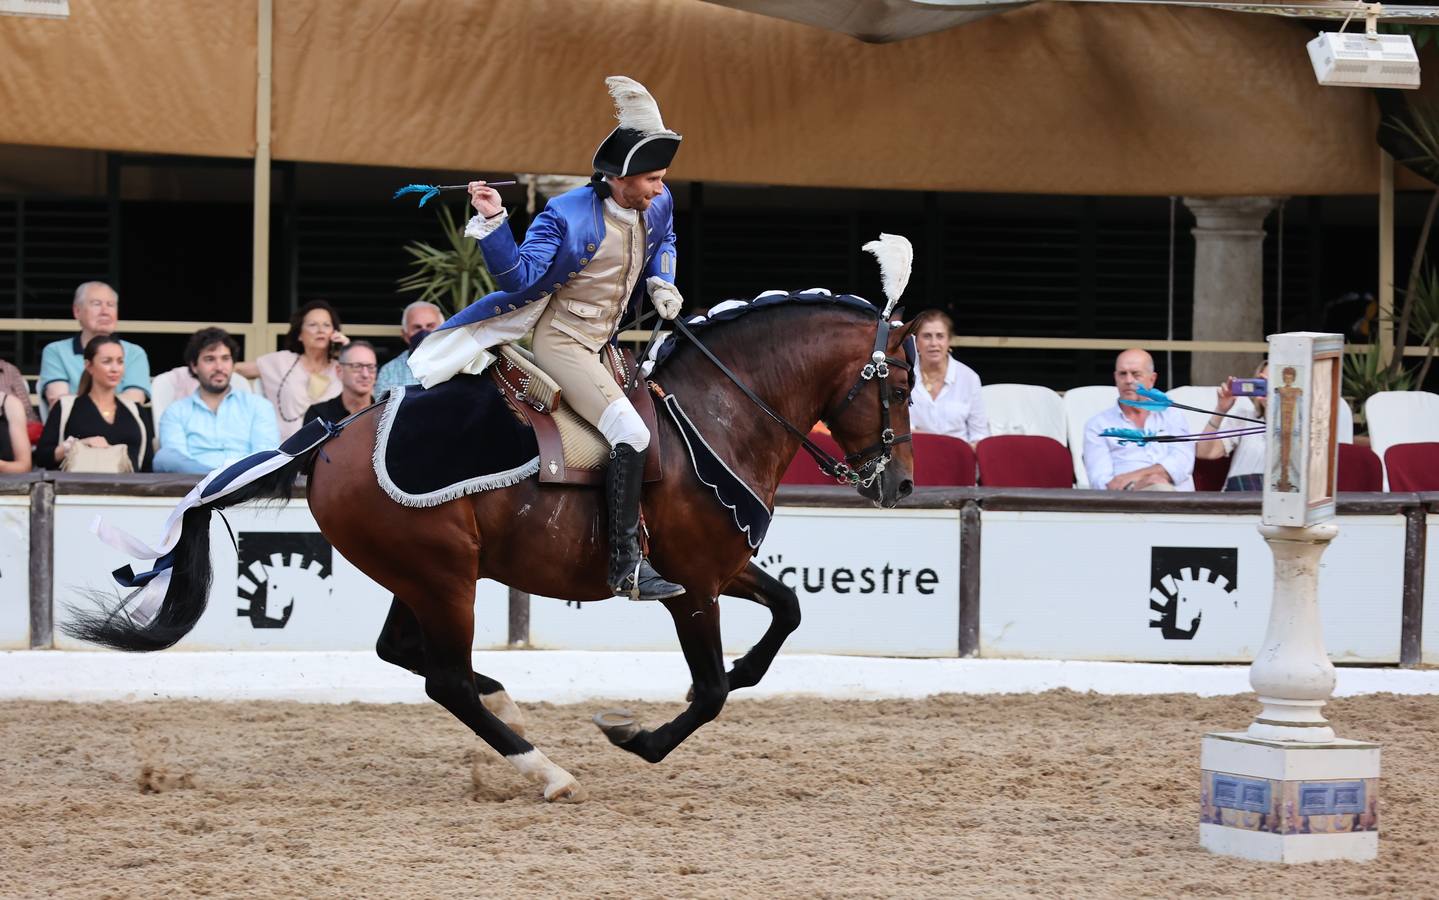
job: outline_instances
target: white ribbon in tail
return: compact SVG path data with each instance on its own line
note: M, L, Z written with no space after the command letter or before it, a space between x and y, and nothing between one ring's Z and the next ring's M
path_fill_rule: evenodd
M168 559L180 541L185 513L192 509L214 503L289 464L294 458L307 452L339 432L328 423L317 419L309 423L277 449L259 452L228 466L213 470L191 489L169 515L163 527L159 545L154 547L122 530L107 523L97 514L89 528L102 542L136 559L159 561L151 571L135 576L128 566L115 571L114 578L123 587L137 587L125 600L122 607L131 620L141 626L149 625L158 613L171 581L173 559Z

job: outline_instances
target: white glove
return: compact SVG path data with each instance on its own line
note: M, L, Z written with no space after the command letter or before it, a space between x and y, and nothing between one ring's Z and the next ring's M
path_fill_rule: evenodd
M683 302L681 294L673 284L658 276L650 276L646 283L650 298L661 318L667 320L673 320L679 315Z

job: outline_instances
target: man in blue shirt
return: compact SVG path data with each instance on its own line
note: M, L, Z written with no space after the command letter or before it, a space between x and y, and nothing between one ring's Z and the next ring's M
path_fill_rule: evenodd
M385 364L379 371L373 390L374 397L380 397L392 388L420 383L409 368L410 347L414 345L416 336L422 333L429 333L440 327L445 318L437 305L420 299L407 305L402 314L402 335L408 348Z
M1175 408L1151 411L1117 403L1092 417L1085 424L1083 458L1091 490L1166 490L1193 491L1194 444L1187 442L1128 444L1101 435L1108 428L1136 429L1154 435L1186 435L1190 433L1185 416ZM1141 348L1123 351L1117 358L1114 376L1120 399L1139 400L1138 387L1152 388L1158 378L1152 357Z
M159 425L159 448L154 459L154 471L204 474L256 452L277 447L280 442L275 410L271 403L261 395L231 390L231 382L238 345L222 328L201 329L190 339L184 354L185 362L199 383L199 389L166 408Z
M62 396L76 392L84 366L83 353L85 345L96 335L115 333L118 323L118 294L109 286L101 281L82 283L76 290L72 304L72 311L81 328L80 335L50 343L43 348L37 390L40 398L41 416L47 416L49 408ZM118 391L121 397L141 405L148 401L150 392L150 370L148 357L144 349L123 339L125 372Z

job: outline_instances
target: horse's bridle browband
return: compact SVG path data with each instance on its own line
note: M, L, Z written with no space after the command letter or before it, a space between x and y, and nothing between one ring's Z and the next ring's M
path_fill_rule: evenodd
M773 409L746 385L695 336L679 317L671 321L676 330L692 343L763 412L801 440L802 447L814 460L822 472L842 483L858 487L870 487L885 469L892 456L894 445L911 441L911 434L896 436L891 426L889 396L883 386L891 365L912 373L913 368L909 362L886 355L891 323L881 314L870 360L862 369L856 381L831 418L838 418L856 398L867 383L878 378L881 409L881 429L879 442L855 453L847 454L844 461L837 460L816 444L802 431ZM863 463L858 462L871 454L876 454Z

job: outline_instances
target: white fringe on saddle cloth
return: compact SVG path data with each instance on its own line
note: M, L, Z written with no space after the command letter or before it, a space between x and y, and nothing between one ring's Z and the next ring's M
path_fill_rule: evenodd
M540 462L538 454L528 462L516 468L460 481L440 489L421 494L411 494L399 487L390 476L385 461L387 448L400 405L408 388L391 390L378 426L372 462L377 481L388 496L402 506L421 508L434 507L454 499L485 491L514 485L538 473Z

